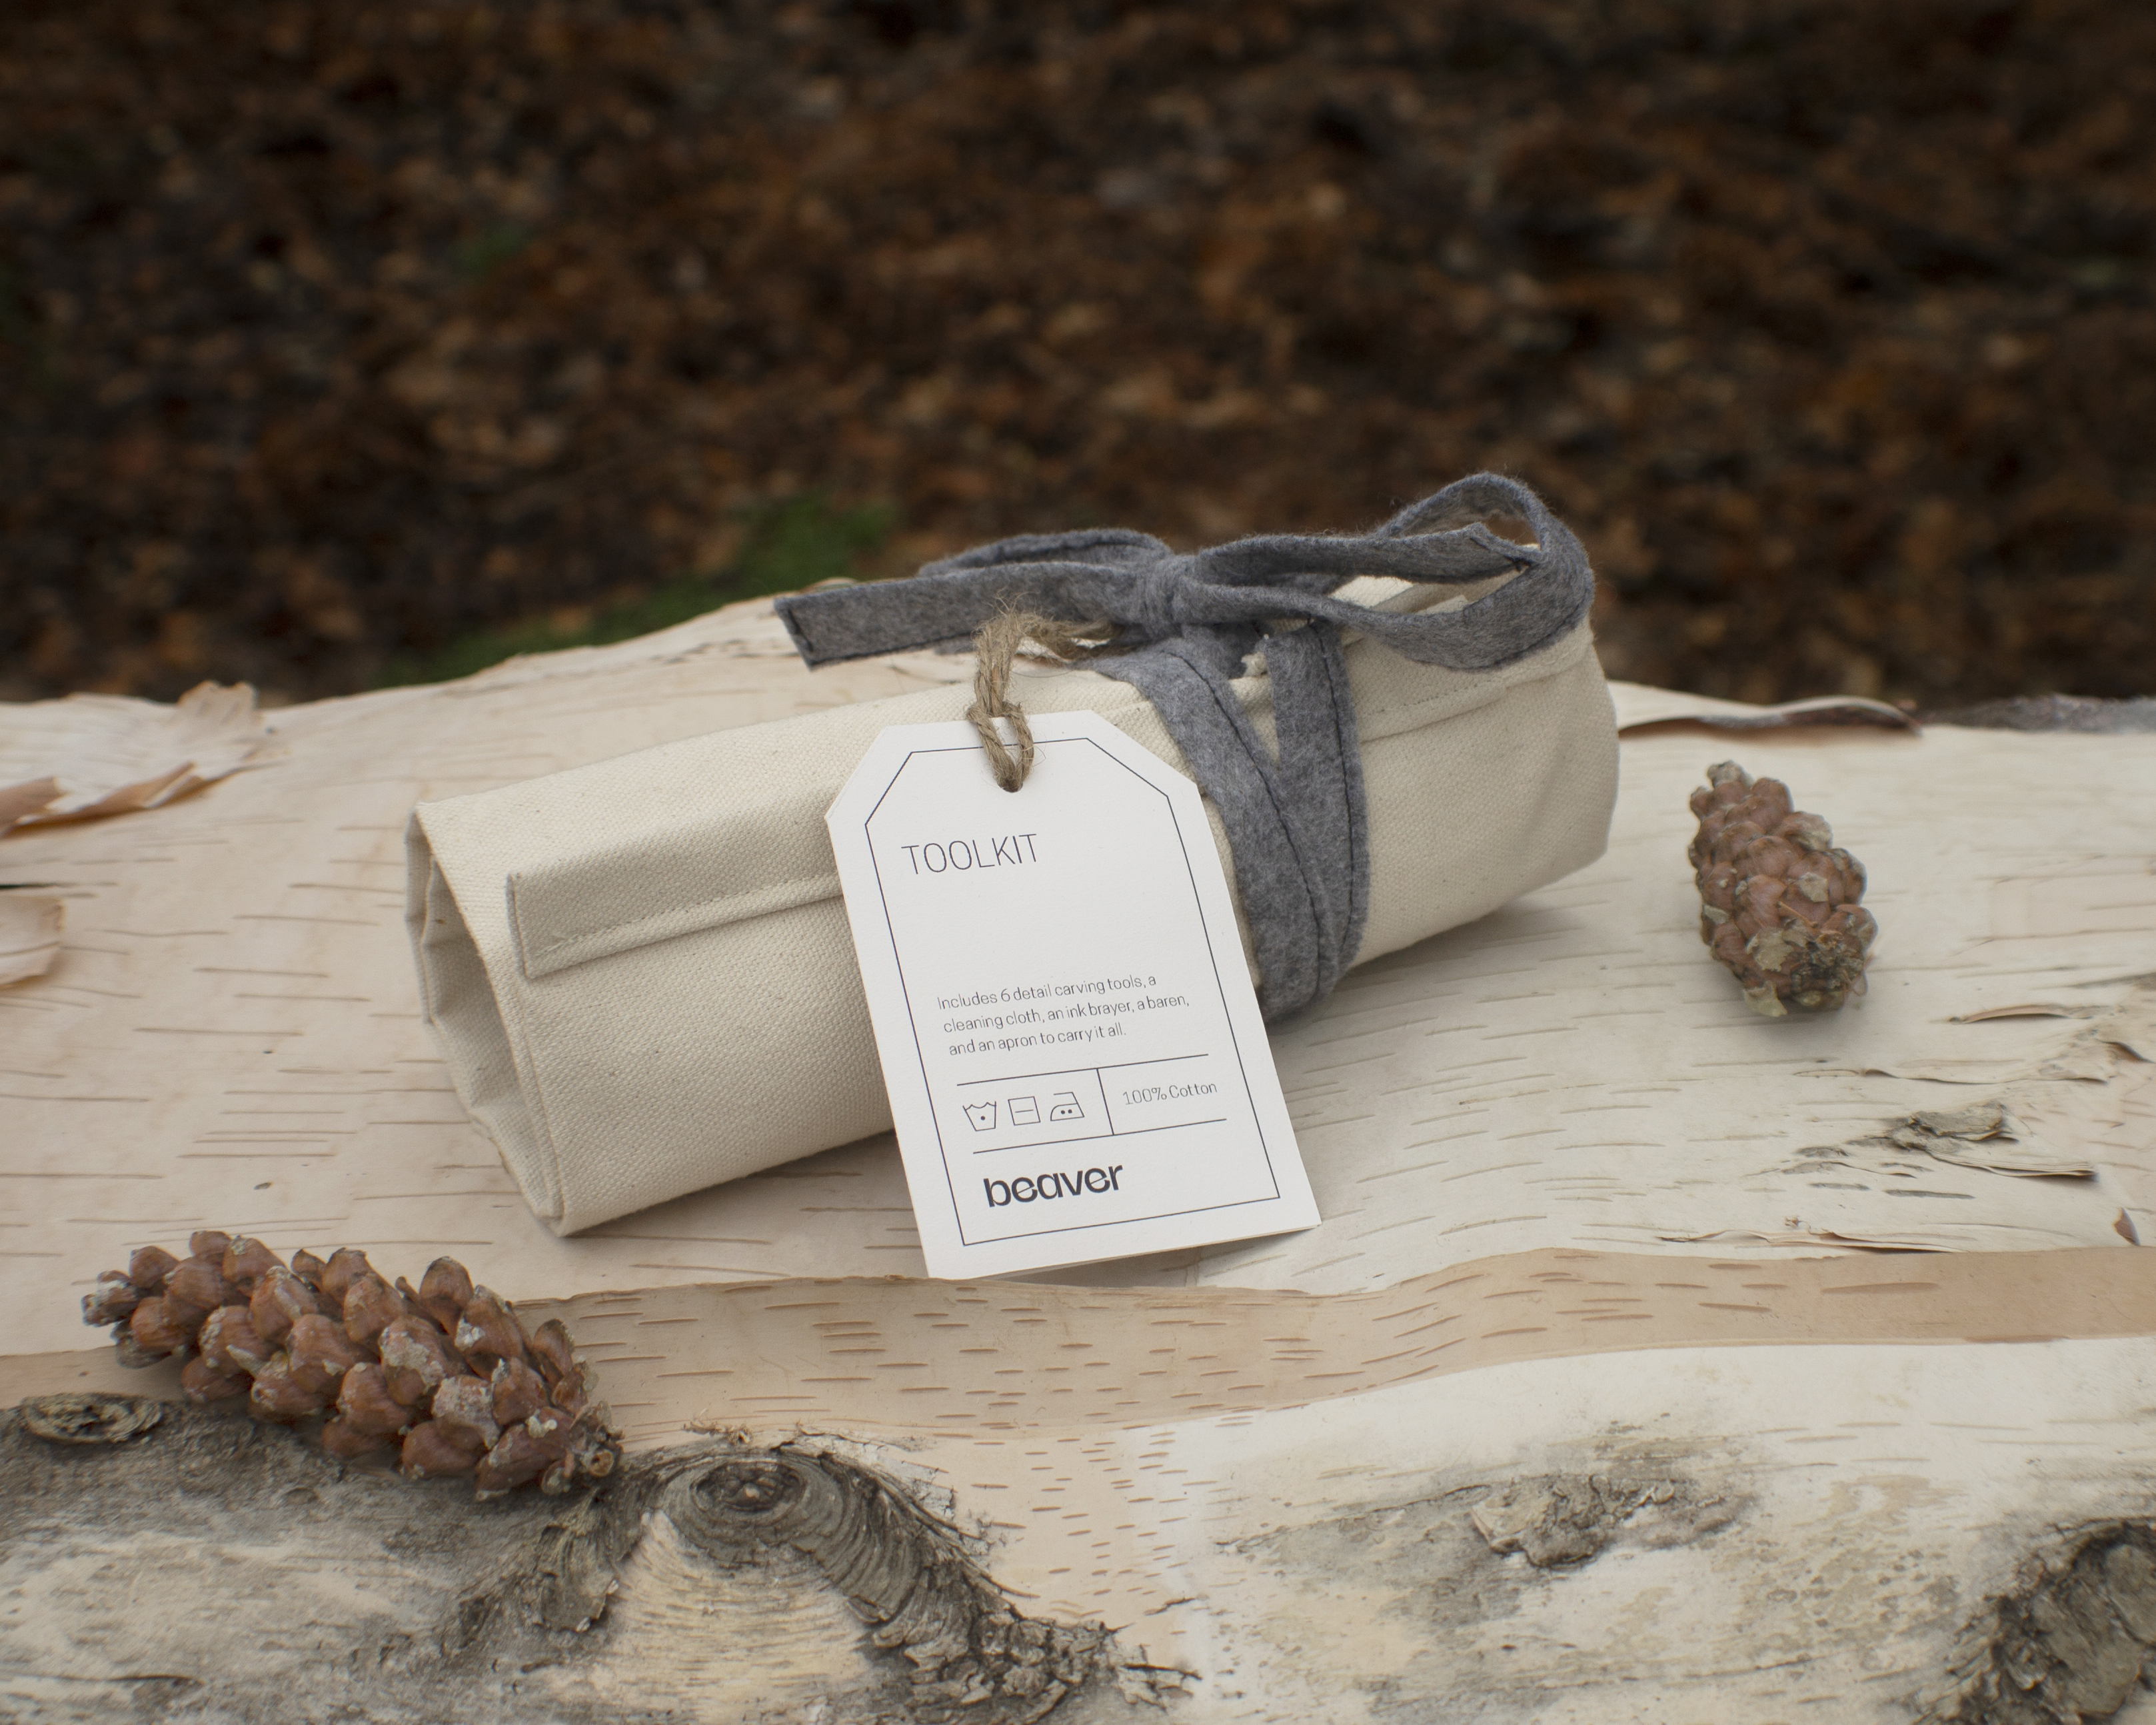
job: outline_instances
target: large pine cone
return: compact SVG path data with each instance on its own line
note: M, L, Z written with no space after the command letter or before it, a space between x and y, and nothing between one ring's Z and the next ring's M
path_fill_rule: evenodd
M1787 786L1770 778L1755 781L1737 762L1725 762L1708 768L1708 785L1692 793L1689 804L1701 824L1688 851L1702 903L1701 937L1743 986L1746 1002L1765 1017L1783 1017L1791 1007L1809 1011L1838 1010L1848 996L1865 992L1864 973L1878 926L1860 903L1867 881L1863 865L1846 850L1833 847L1829 824L1817 815L1794 809Z
M183 1393L194 1403L245 1399L249 1414L269 1422L313 1426L321 1445L341 1459L393 1454L408 1479L470 1475L483 1499L535 1481L551 1495L611 1472L620 1445L593 1394L595 1378L557 1319L528 1332L508 1303L473 1281L456 1260L437 1258L417 1287L385 1281L358 1250L341 1248L326 1260L302 1250L287 1265L256 1240L203 1230L192 1235L185 1260L152 1245L136 1251L126 1270L105 1272L82 1303L86 1323L111 1326L121 1364L139 1368L177 1354Z

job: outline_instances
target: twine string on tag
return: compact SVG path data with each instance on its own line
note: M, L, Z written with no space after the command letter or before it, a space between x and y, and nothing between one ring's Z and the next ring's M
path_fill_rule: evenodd
M1115 631L1106 620L1074 625L1027 611L1000 609L976 631L973 641L978 660L974 685L974 700L965 715L977 730L996 783L1006 792L1015 793L1024 784L1034 764L1034 743L1025 711L1009 692L1015 660L1025 643L1030 640L1042 655L1061 665L1093 655ZM1015 751L1004 742L998 721L1009 721L1016 744Z
M1270 1023L1324 999L1357 954L1368 909L1368 812L1342 630L1420 664L1474 674L1510 664L1566 639L1587 617L1594 585L1584 547L1530 489L1504 476L1482 473L1453 483L1362 535L1263 535L1183 554L1146 534L1105 528L1005 539L929 564L912 578L783 596L775 606L809 665L974 639L981 657L971 717L999 784L1015 791L1031 766L1031 732L1009 691L1012 664L1024 641L1137 688L1151 705L1222 820L1261 979L1260 1002ZM1335 591L1361 575L1479 590L1447 605L1404 610L1343 601ZM1273 738L1260 735L1233 687L1260 654L1269 679ZM1516 542L1483 523L1490 516L1523 519L1532 536ZM1008 719L1017 748L1006 745L999 725Z

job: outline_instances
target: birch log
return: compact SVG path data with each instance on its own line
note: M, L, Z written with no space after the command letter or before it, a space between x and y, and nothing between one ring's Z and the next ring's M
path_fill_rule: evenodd
M634 1453L596 1498L495 1503L333 1465L290 1437L178 1407L122 1444L60 1445L58 1404L25 1403L0 1442L0 1695L23 1717L949 1719L1868 1719L2127 1717L2156 1615L2140 1578L2156 1550L2145 1385L2156 1348L2156 1260L2133 1249L2156 1224L2156 739L1839 726L1707 737L1691 721L1760 716L1620 686L1625 783L1609 856L1481 923L1363 968L1275 1048L1326 1222L1301 1235L980 1286L925 1281L892 1145L854 1145L562 1241L537 1224L458 1105L418 1021L400 925L403 819L410 804L717 727L969 676L968 661L911 655L808 675L760 604L625 644L516 662L458 684L219 721L222 779L107 819L25 825L0 841L0 881L64 903L58 959L0 993L0 1280L13 1324L0 1396L176 1393L169 1370L122 1373L74 1321L74 1296L135 1247L217 1225L291 1248L359 1245L393 1273L450 1251L536 1318L559 1309L594 1360ZM1790 783L1871 865L1882 933L1867 1002L1831 1019L1758 1021L1697 942L1685 798L1708 761L1731 752ZM164 751L180 725L134 737L100 707L91 762L70 760L56 703L0 722L9 778L90 788ZM1974 1107L2017 1122L2012 1142L1944 1130Z
M421 1487L334 1464L282 1434L189 1410L107 1450L54 1445L16 1425L1 1435L0 1692L23 1717L344 1720L1008 1720L1373 1721L1996 1721L2133 1716L2153 1623L2156 1441L2145 1408L2156 1343L2140 1338L1993 1346L1696 1348L1502 1365L1265 1412L990 1434L717 1435L639 1455L589 1499L474 1504L452 1481Z

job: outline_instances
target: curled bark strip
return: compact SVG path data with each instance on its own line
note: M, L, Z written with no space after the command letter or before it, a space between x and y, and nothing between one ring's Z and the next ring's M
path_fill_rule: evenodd
M74 1445L108 1445L125 1443L146 1434L165 1418L166 1404L152 1399L101 1394L65 1393L31 1398L20 1404L18 1411L25 1430L49 1443Z

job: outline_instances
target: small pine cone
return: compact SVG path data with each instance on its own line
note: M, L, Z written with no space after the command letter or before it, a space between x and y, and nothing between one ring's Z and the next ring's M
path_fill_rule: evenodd
M257 1334L248 1306L234 1304L219 1307L203 1322L197 1338L202 1358L218 1371L253 1375L267 1364L274 1352Z
M371 1349L378 1348L379 1337L391 1324L412 1314L403 1296L377 1274L369 1270L352 1281L346 1290L342 1309L345 1331L354 1343Z
M227 1281L249 1295L271 1269L283 1267L281 1261L259 1240L247 1237L236 1238L225 1252L221 1268Z
M437 1386L449 1378L463 1374L465 1367L441 1332L427 1318L413 1316L399 1318L385 1327L378 1339L382 1363L389 1374L389 1390L396 1399L409 1407L421 1404Z
M1829 824L1817 815L1794 809L1787 787L1775 779L1754 779L1733 761L1708 769L1708 785L1691 793L1691 808L1701 824L1688 851L1702 901L1702 939L1743 987L1746 1003L1766 1017L1781 1017L1792 1007L1808 1011L1838 1010L1848 996L1865 992L1864 973L1877 925L1860 903L1867 881L1862 865L1845 850L1834 847Z
M327 1415L318 1438L324 1450L346 1461L394 1448L400 1469L412 1479L473 1473L482 1498L536 1481L549 1495L610 1475L620 1456L619 1441L594 1398L595 1378L558 1318L528 1333L512 1308L449 1257L434 1260L416 1289L401 1277L391 1286L357 1249L340 1248L326 1260L299 1250L287 1266L259 1240L206 1229L193 1235L186 1260L153 1245L135 1251L126 1272L105 1271L82 1301L85 1322L110 1327L118 1363L136 1368L177 1358L182 1393L193 1403L244 1399L253 1418L292 1425Z
M162 1293L166 1275L181 1261L162 1248L146 1245L131 1255L126 1275L128 1281L146 1296Z
M101 1327L126 1321L145 1296L120 1272L108 1271L101 1273L92 1292L83 1296L82 1307L85 1323Z
M199 1356L187 1362L182 1370L180 1382L182 1393L190 1402L201 1404L247 1394L252 1384L249 1373L223 1371L212 1365L206 1358Z
M259 1340L272 1349L282 1345L300 1317L320 1313L321 1307L315 1291L291 1271L280 1268L269 1271L260 1281L249 1301L250 1316Z
M444 1255L435 1260L427 1267L418 1292L418 1303L444 1332L454 1334L465 1307L473 1296L474 1289L470 1274L458 1260Z
M364 1251L348 1247L337 1249L322 1267L317 1284L326 1311L341 1312L343 1301L351 1283L362 1276L372 1272Z

